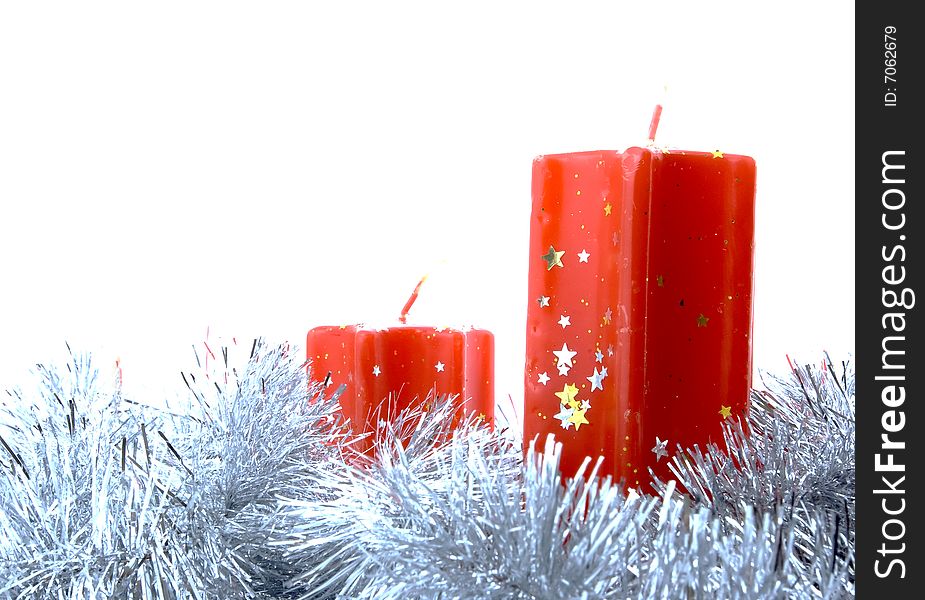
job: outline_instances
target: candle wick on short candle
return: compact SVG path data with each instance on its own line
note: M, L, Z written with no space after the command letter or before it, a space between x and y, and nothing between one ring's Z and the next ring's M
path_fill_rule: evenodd
M427 278L425 274L417 284L402 310L399 320L401 324L406 324L409 311L417 298L421 287Z
M650 124L648 136L649 143L654 142L657 128L659 123L662 111L662 104L656 104Z

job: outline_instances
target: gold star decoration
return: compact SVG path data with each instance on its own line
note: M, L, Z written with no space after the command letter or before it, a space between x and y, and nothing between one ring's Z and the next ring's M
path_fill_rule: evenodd
M564 267L564 266L561 260L562 257L565 253L565 251L556 251L554 246L550 245L548 253L542 256L542 259L547 262L547 270L551 270L555 266Z
M731 406L725 406L721 405L721 410L720 408L719 413L723 418L724 420L730 417L731 415Z
M578 405L576 398L576 396L579 390L577 386L573 384L565 384L562 391L554 393L560 400L560 404L569 406L573 408Z
M658 275L657 278L657 283L658 287L664 287L664 278L662 275Z
M586 410L574 410L573 414L569 417L568 421L574 424L576 431L580 429L580 425L585 424L589 424L589 421L585 417Z
M612 207L610 203L609 203L604 206L604 214L607 216L611 215Z
M700 313L697 318L697 327L706 327L709 320L710 319L701 313Z
M724 158L724 153L718 150L715 150L711 152L712 154L712 158Z

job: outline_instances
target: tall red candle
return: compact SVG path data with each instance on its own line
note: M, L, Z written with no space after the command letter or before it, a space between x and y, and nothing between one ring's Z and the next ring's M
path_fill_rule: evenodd
M524 430L524 443L552 432L563 442L562 471L572 476L586 456L604 456L603 471L636 486L647 483L649 466L661 477L670 477L664 451L722 440L721 421L744 414L751 381L752 268L753 260L755 164L751 157L711 152L689 152L631 148L624 152L602 151L542 156L534 161L530 247Z

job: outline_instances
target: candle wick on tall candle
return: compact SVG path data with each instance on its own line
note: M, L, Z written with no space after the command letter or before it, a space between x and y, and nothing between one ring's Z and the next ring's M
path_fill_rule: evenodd
M402 310L399 320L401 324L406 324L409 311L417 298L421 287L427 278L425 274L417 284Z
M648 139L650 143L654 142L657 128L659 123L662 111L662 104L656 104L650 124L648 136Z

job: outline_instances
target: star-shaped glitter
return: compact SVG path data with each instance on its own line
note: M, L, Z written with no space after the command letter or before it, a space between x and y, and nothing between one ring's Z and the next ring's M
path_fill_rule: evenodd
M603 321L605 325L609 325L611 323L612 319L612 310L609 306L604 314L603 319Z
M712 158L724 158L724 153L718 150L715 150L711 152L712 156Z
M542 256L542 259L546 261L547 265L547 270L551 270L555 266L564 267L561 259L564 255L566 251L556 251L553 245L551 245L548 253Z
M588 259L590 255L584 248L581 253L578 254L580 264L581 263L588 263Z
M601 374L595 366L595 368L592 375L586 378L591 384L591 392L595 391L595 389L603 390L602 383L602 378Z
M373 372L373 375L377 377L381 374L381 370L379 366L377 365L375 365L372 372Z
M568 375L570 368L568 365L564 364L558 364L557 367L559 376L560 375Z
M444 372L445 366L445 364L440 361L439 361L435 364L435 368L437 372Z
M560 404L574 407L577 403L575 399L578 392L578 387L573 384L565 384L562 391L553 393L560 399Z
M554 418L560 419L562 428L567 430L572 424L571 419L573 415L574 411L573 409L563 406L558 414L554 415Z
M537 300L539 307L548 307L550 298L547 296L540 296Z
M596 362L603 362L603 353L598 349L595 353L595 358Z
M660 440L657 435L655 445L652 449L652 452L655 453L657 462L663 457L668 457L667 446L668 440Z
M721 405L721 410L720 408L719 414L722 416L724 420L730 417L731 415L731 406L725 406Z
M569 350L566 343L564 343L562 349L558 351L553 351L553 353L557 358L557 366L561 368L564 365L568 367L573 367L573 359L577 352Z
M664 278L662 275L658 275L656 280L657 282L658 287L664 287Z
M611 214L612 208L611 204L609 203L604 206L604 213L607 217Z
M586 411L590 409L591 408L590 401L586 399L582 400L580 406L582 410Z
M709 320L709 318L704 316L703 313L700 313L697 318L697 327L706 327Z
M601 369L601 377L602 379L607 377L608 375L608 370L606 366L602 366Z
M560 315L560 319L558 322L562 327L563 329L570 325L571 325L570 320L570 316Z
M572 415L568 419L570 423L574 424L576 431L580 429L580 425L585 424L589 424L589 421L585 417L586 410L575 410Z
M614 355L614 348L612 344L610 344L607 349L608 355L609 357Z
M538 375L538 383L539 383L545 386L549 382L550 378L548 375L548 372L543 372Z

